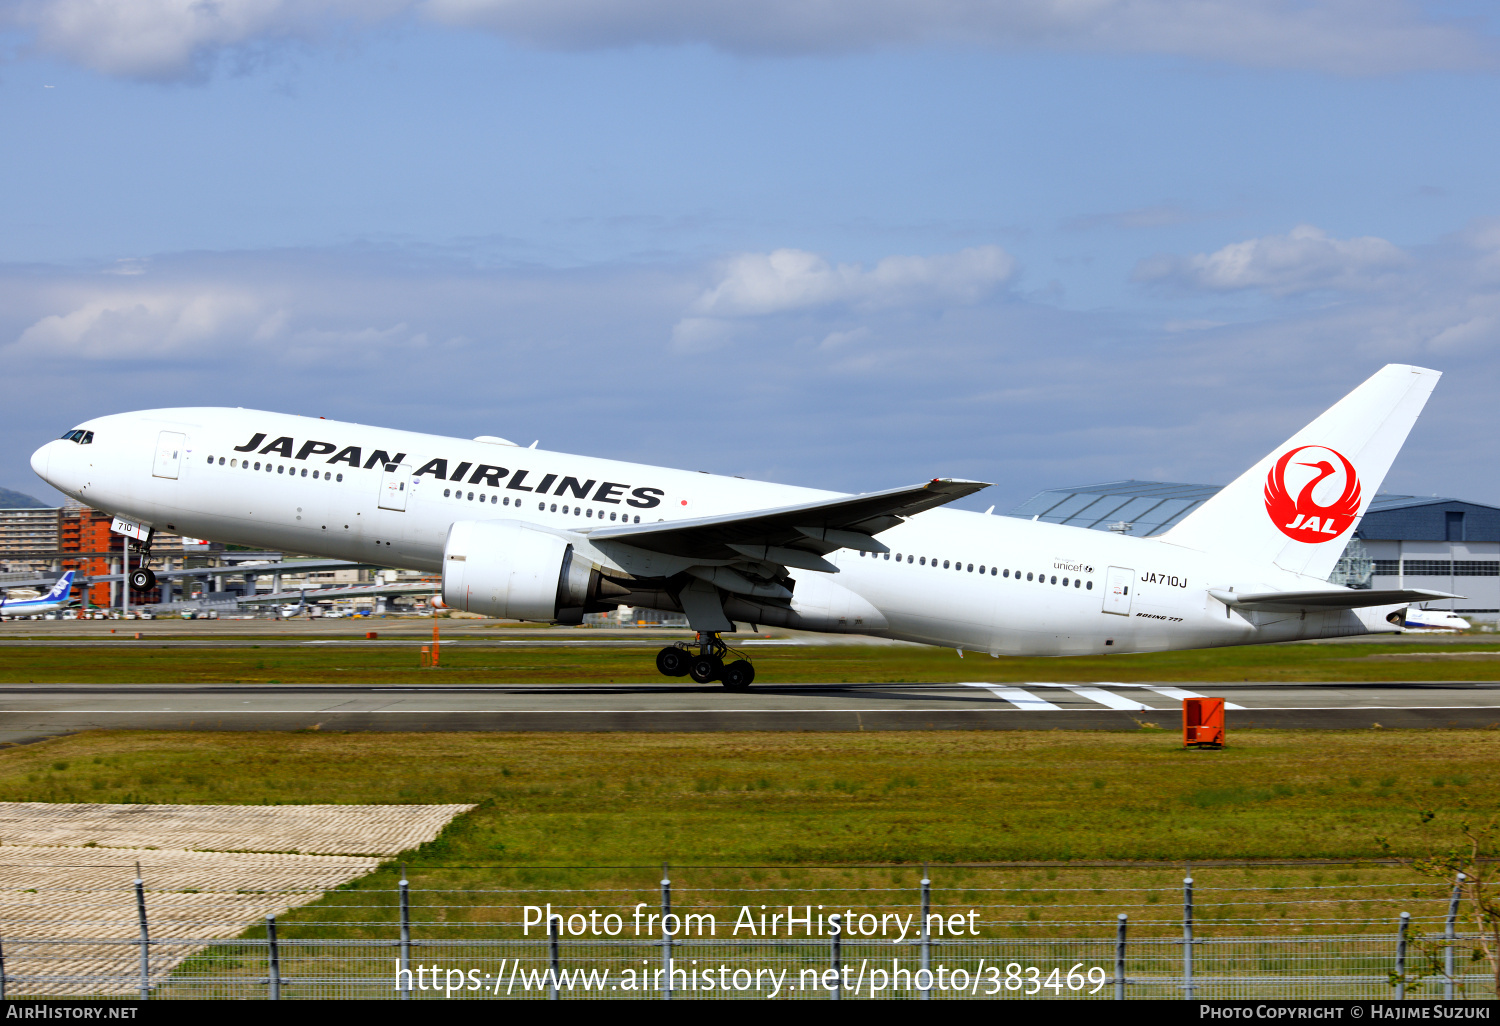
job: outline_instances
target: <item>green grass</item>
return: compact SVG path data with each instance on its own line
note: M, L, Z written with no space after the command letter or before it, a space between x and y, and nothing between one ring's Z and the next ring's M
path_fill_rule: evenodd
M758 646L748 650L756 665L758 682L845 682L1058 681L1342 682L1500 680L1500 643L1389 643L1254 646L1200 651L1058 659L989 657L971 653L962 660L950 649L866 645ZM481 647L470 643L444 648L440 669L421 670L417 642L408 647L325 645L222 648L173 647L121 638L115 647L84 649L44 644L7 647L0 665L0 683L443 683L660 682L652 661L657 645L634 648Z
M1070 732L605 734L88 733L0 751L0 801L183 803L477 803L436 840L402 856L415 887L419 937L513 935L522 902L621 909L654 899L661 861L671 862L679 908L813 901L867 908L910 906L922 863L1061 862L1032 868L941 865L931 870L939 908L983 908L989 935L1098 935L1121 909L1130 912L1134 930L1164 936L1178 928L1184 867L1207 860L1249 860L1250 865L1195 865L1202 925L1238 932L1324 932L1328 929L1388 931L1399 910L1438 916L1444 890L1396 864L1277 865L1268 860L1371 860L1384 854L1376 838L1385 835L1398 852L1420 855L1450 836L1464 808L1494 809L1500 801L1500 736L1495 731L1360 731L1339 732L1242 731L1221 751L1184 751L1171 733ZM395 862L280 919L287 936L388 937L393 933ZM1330 883L1344 890L1313 893L1296 889Z
M0 751L0 799L11 801L193 803L481 803L481 807L413 857L414 864L647 865L663 860L708 864L808 864L941 861L1365 858L1379 855L1377 835L1410 846L1422 841L1418 811L1500 806L1500 734L1492 731L1357 731L1338 732L1240 731L1224 751L1184 751L1172 732L1073 732L594 734L91 733Z

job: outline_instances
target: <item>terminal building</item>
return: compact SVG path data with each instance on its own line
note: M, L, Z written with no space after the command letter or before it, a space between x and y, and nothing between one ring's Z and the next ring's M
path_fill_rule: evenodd
M1472 620L1493 622L1500 618L1500 508L1451 498L1380 494L1372 501L1330 580L1354 588L1421 588L1460 594L1466 598L1422 603L1424 607L1449 610ZM1011 511L1008 516L1148 537L1161 536L1218 491L1221 486L1127 480L1042 491Z

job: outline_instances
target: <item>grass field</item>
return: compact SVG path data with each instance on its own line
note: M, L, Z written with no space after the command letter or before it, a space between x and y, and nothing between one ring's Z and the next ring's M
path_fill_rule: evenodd
M1500 733L1493 731L1237 732L1225 751L1184 751L1173 731L1134 732L566 734L89 733L0 751L0 796L3 800L180 803L483 803L419 856L419 861L503 863L513 865L699 863L769 864L1100 859L1156 860L1373 857L1379 835L1411 848L1424 840L1417 813L1500 806Z
M1284 682L1500 680L1500 643L1477 641L1452 643L1297 644L1088 658L991 658L971 653L961 660L953 650L885 645L760 645L750 650L760 683L792 682L1115 681ZM248 639L226 648L172 647L121 637L116 646L81 648L49 644L7 646L0 664L0 683L440 683L660 682L652 661L659 642L637 648L551 647L483 647L472 642L445 647L438 670L421 670L417 647L323 645L259 647Z
M581 904L650 899L659 863L672 862L687 904L719 902L724 887L831 888L827 899L853 901L860 887L898 887L908 901L921 864L1039 860L1114 864L1001 869L947 868L934 872L942 902L1006 906L1012 929L1083 930L1082 906L1134 904L1136 922L1174 922L1183 866L1199 860L1370 859L1383 855L1377 837L1387 837L1398 852L1423 854L1450 838L1460 812L1500 805L1500 735L1492 731L1367 731L1325 733L1241 731L1223 752L1183 751L1172 733L974 732L939 734L289 734L91 733L0 751L0 800L192 803L477 802L478 808L407 859L434 931L515 918L496 888L585 888L565 897ZM1255 915L1301 929L1309 914L1385 923L1402 907L1419 913L1440 900L1441 892L1398 865L1198 867L1206 921ZM310 930L387 930L394 873L389 868L292 916ZM1325 898L1286 889L1321 885L1345 888Z

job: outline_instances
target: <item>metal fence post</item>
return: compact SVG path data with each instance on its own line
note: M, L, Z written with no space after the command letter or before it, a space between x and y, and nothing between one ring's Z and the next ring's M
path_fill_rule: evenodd
M921 904L922 930L920 936L920 970L926 971L929 986L921 989L921 1000L931 1000L930 935L928 924L930 905L930 881L925 865L921 882Z
M841 937L842 933L841 924L842 915L838 913L830 915L831 939L831 968L835 975L835 983L830 996L831 1000L841 1000L842 994Z
M406 868L403 862L402 869L402 876L398 883L400 928L398 982L404 978L405 982L401 989L401 1000L410 1000L412 996L412 981L410 963L411 938L410 926L409 882L406 876Z
M1128 918L1127 914L1121 913L1117 915L1117 928L1115 970L1115 1000L1125 1000L1126 978L1126 942Z
M670 1000L672 993L671 967L672 937L667 925L667 921L671 908L671 884L668 874L668 865L663 862L663 876L661 882L662 936L662 970L665 977L662 989L662 1000Z
M1406 995L1406 970L1407 938L1410 916L1408 912L1401 912L1399 922L1397 944L1395 974L1397 978L1396 992L1395 996L1397 1000L1404 1000Z
M559 973L560 969L559 948L559 933L560 917L551 917L549 921L550 963L552 976L549 1000L559 1000Z
M275 919L274 915L266 915L266 921L268 952L268 977L269 999L274 1000L281 1000L281 984L279 958Z
M1444 965L1445 978L1444 993L1445 1000L1453 1000L1455 992L1455 980L1454 949L1456 942L1456 922L1461 895L1463 881L1467 878L1460 872L1457 876L1450 900L1445 929L1445 942Z
M1183 978L1184 996L1186 1000L1193 1000L1195 989L1193 978L1193 878L1189 876L1184 878L1183 933Z
M149 946L150 942L143 884L139 863L137 863L137 875L134 884L138 916L139 934L139 994L141 1000L148 1000L150 996L149 971Z

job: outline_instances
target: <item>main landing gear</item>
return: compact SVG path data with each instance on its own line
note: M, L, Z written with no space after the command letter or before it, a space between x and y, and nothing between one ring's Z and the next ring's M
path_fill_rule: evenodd
M681 642L662 649L656 657L657 668L663 675L675 677L690 676L696 683L703 684L720 681L730 690L747 690L755 678L753 664L741 657L725 664L724 658L730 650L717 633L699 632L694 643Z
M157 582L156 576L153 571L147 568L141 568L130 571L129 580L130 585L134 590L143 591L149 590L155 587Z

